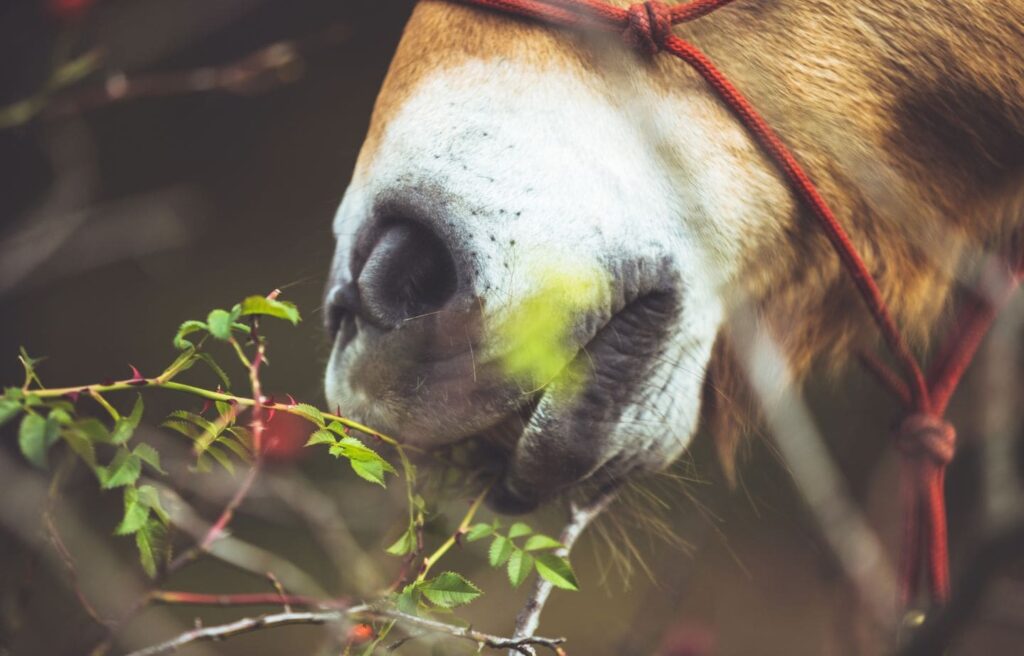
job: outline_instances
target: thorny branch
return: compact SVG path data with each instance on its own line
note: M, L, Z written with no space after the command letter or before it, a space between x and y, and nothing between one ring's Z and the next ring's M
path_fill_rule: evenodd
M318 625L343 622L351 619L397 621L403 625L472 642L483 648L500 649L510 649L519 654L531 654L530 646L544 647L556 654L563 654L560 646L565 638L522 637L507 638L393 610L379 609L369 605L361 605L345 609L318 611L292 611L241 619L227 624L194 629L162 643L133 652L127 656L154 656L173 652L188 644L206 641L217 641L262 629L299 624L306 625Z

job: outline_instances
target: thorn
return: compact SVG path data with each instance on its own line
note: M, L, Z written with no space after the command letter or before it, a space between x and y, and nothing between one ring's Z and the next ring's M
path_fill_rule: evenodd
M200 415L204 415L210 408L211 404L211 402L209 399L205 399L202 407L199 412Z
M133 376L128 382L131 384L141 384L146 382L145 378L137 368L133 365L129 364Z
M65 395L70 399L72 403L77 403L79 397L82 393L86 391L84 388L82 389L69 392Z
M291 394L286 394L287 398L289 399L290 405L294 406L299 404Z

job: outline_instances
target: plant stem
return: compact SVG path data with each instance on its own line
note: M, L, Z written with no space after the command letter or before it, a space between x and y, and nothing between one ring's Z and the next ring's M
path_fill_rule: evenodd
M456 542L459 537L467 531L489 490L490 485L482 490L474 500L467 511L456 531L425 560L423 568L416 580L423 581L433 566L438 561L447 553Z
M128 379L107 384L96 384L73 387L36 389L27 392L40 398L52 398L82 393L88 393L95 398L95 394L144 388L170 390L188 394L202 398L217 401L233 402L245 407L255 406L255 401L251 398L220 392L178 382L156 378L151 378L140 381ZM420 451L417 447L402 445L395 439L356 421L334 414L322 413L325 420L336 421L347 427L377 438L395 448L402 450ZM302 411L289 404L273 403L263 403L261 407L308 418Z

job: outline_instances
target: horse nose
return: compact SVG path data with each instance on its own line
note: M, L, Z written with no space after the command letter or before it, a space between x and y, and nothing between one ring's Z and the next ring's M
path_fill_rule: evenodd
M336 285L328 294L328 329L332 335L337 333L346 316L358 316L380 329L387 330L399 327L405 320L434 312L442 308L455 296L458 286L458 277L455 261L449 248L435 233L420 224L409 222L397 222L388 226L380 235L359 271L356 280Z

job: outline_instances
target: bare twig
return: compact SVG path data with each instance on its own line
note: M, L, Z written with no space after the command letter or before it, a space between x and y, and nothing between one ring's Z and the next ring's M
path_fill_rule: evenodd
M217 641L259 630L281 626L298 625L318 625L342 622L355 618L366 619L391 620L401 624L473 642L480 646L495 649L510 649L520 654L529 654L528 649L533 646L544 647L557 654L561 651L559 646L564 642L564 638L522 637L507 638L426 618L411 615L393 610L377 609L367 604L343 610L287 612L242 619L222 625L198 628L181 634L170 640L132 653L127 656L154 656L173 652L191 643L209 641Z
M566 558L576 541L589 524L605 510L617 494L617 489L613 489L603 491L595 498L584 504L572 503L570 507L570 517L559 538L563 546L555 553ZM552 583L538 576L535 580L528 599L517 615L513 638L520 639L532 636L539 626L540 618L547 600L553 589ZM523 653L523 648L515 650ZM528 648L526 653L532 653Z

